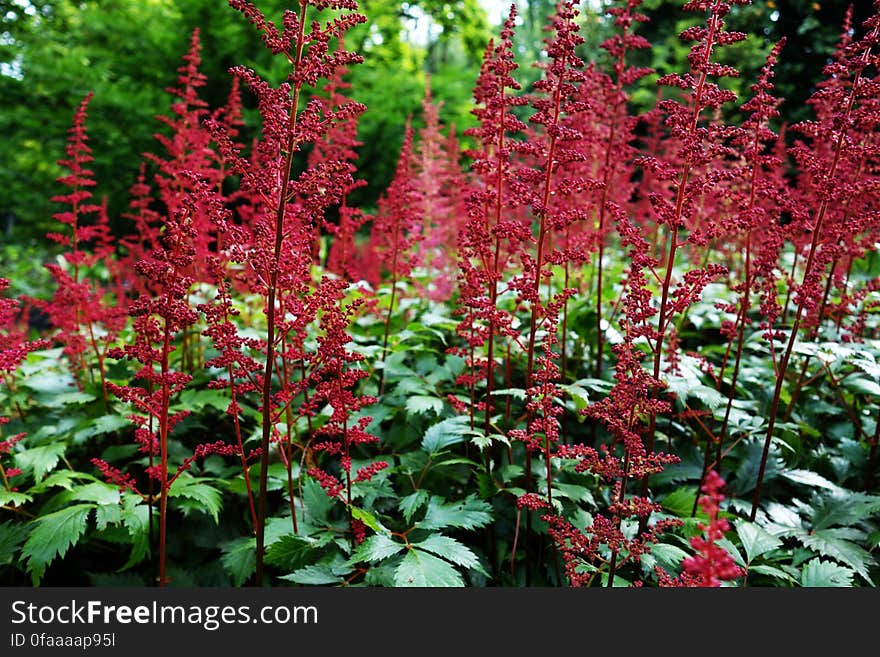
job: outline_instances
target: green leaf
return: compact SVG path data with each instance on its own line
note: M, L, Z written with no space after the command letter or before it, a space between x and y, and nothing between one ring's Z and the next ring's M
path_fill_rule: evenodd
M416 526L425 529L440 529L448 527L454 527L466 529L473 529L485 526L492 521L491 506L487 503L477 498L472 494L462 501L450 503L444 502L440 496L432 496L429 502L425 517Z
M173 483L168 493L168 497L180 500L179 505L187 515L190 511L197 511L208 514L214 519L215 523L219 523L219 514L222 507L221 493L216 489L200 480L184 473Z
M435 415L439 415L443 412L444 402L441 398L424 395L416 395L408 398L406 402L406 410L409 415L421 415L432 411Z
M94 508L94 504L79 504L45 515L34 521L33 529L22 549L22 557L27 560L26 569L31 575L34 586L38 585L48 567L57 556L63 557L71 546L76 544L87 528L87 521L90 511Z
M362 542L355 551L349 561L352 565L363 562L375 562L383 560L398 553L406 547L403 543L396 542L389 537L383 534L375 534Z
M96 527L98 531L103 531L109 525L118 525L122 520L122 509L118 503L116 504L98 505L95 509L95 515Z
M872 397L880 398L880 384L874 381L861 377L849 377L844 380L844 386L848 389L856 393L863 394Z
M475 570L484 575L488 575L474 552L469 548L455 539L438 534L434 534L423 541L412 546L434 554L465 568Z
M108 506L115 506L119 504L121 497L118 486L113 485L102 482L95 482L84 485L77 486L61 494L61 498L84 502L93 502L99 505Z
M428 553L415 549L411 549L401 562L395 573L394 584L398 587L464 587L464 581L452 565Z
M804 564L801 573L801 587L852 587L854 572L849 569L832 562L827 561L823 561L818 558L815 558Z
M782 473L783 477L797 483L813 488L822 488L833 491L842 491L840 487L818 474L808 470L795 469L786 471Z
M0 524L0 565L10 562L17 551L19 545L26 539L28 532L27 524L10 521L6 521Z
M761 574L780 579L791 584L796 581L790 574L779 568L765 564L749 565L748 570L749 574L754 573Z
M94 477L67 469L63 470L57 471L49 475L38 484L30 488L29 492L35 494L42 493L54 487L60 487L69 490L75 486L78 479L82 479L95 481Z
M78 442L94 436L108 433L112 433L131 426L131 421L124 417L117 415L105 415L94 419L88 427L77 432L75 438Z
M338 584L344 582L343 578L333 572L330 566L317 564L299 569L288 575L281 576L280 579L294 582L299 584L308 585L317 585Z
M402 512L407 523L410 523L413 516L428 500L429 496L428 492L423 488L408 495L401 499L398 505L398 509Z
M242 537L223 544L221 548L222 552L221 561L224 569L230 576L234 586L239 587L249 580L255 572L256 566L256 539L252 537Z
M671 513L679 517L690 517L694 508L694 503L696 499L696 486L677 488L668 494L661 502L662 507Z
M810 533L804 532L798 534L799 540L807 547L822 555L834 558L849 566L859 574L868 582L873 584L868 574L868 565L873 562L871 555L861 547L836 535L834 529L825 529Z
M668 571L679 569L683 560L689 556L687 552L680 548L674 545L661 543L650 546L649 553L655 557L656 561Z
M11 491L4 489L0 489L0 505L16 507L22 506L27 503L32 501L33 498L27 494L15 491Z
M383 526L376 518L373 514L363 509L357 507L351 506L350 509L352 517L362 522L376 533L388 533L388 529Z
M328 514L333 505L333 500L327 496L320 484L312 478L308 478L303 485L303 505L312 523L322 525L327 523Z
M124 571L142 562L145 557L150 554L149 519L149 507L136 494L126 493L123 497L123 503L122 522L128 531L132 541L132 550L126 563L120 570Z
M24 450L15 454L15 461L17 466L23 470L32 470L35 481L39 481L47 474L54 469L64 454L66 449L66 445L63 441L59 441L49 444Z
M266 563L285 570L294 570L303 566L308 553L313 549L313 542L305 537L287 534L280 537L266 548L265 558Z
M781 546L783 543L780 539L772 535L754 523L743 521L736 522L736 530L747 556L747 563L751 563L755 558Z
M464 441L464 435L469 427L467 418L463 416L456 416L444 420L431 426L427 430L422 440L422 448L430 454L435 454L447 447Z
M592 506L596 505L591 491L585 486L554 481L553 483L554 497L566 498L578 503L585 503Z
M44 406L51 408L59 408L68 405L79 405L88 403L93 401L97 398L93 395L85 392L69 391L49 397L42 402Z
M206 405L224 413L229 405L230 401L226 390L204 389L197 390L197 389L190 388L181 392L179 398L179 406L195 411L203 409Z
M812 501L812 525L815 530L823 529L837 525L851 525L866 519L880 511L880 497L847 491L834 494L826 494Z

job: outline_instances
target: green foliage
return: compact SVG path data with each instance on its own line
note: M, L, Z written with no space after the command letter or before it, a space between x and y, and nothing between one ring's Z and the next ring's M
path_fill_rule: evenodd
M34 585L38 584L44 575L48 566L58 557L62 557L76 544L86 531L88 518L95 504L77 504L43 516L36 520L28 538L22 548L21 555L26 561L26 567L32 578Z

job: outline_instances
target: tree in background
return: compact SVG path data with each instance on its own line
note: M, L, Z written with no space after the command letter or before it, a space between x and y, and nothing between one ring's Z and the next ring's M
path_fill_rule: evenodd
M96 179L103 181L95 196L107 195L109 216L118 218L128 204L127 190L136 181L142 153L157 148L152 135L163 128L153 118L169 109L165 90L194 27L200 27L203 41L203 65L208 84L201 95L211 107L222 106L230 86L228 68L245 56L261 73L270 74L275 65L229 14L224 4L207 0L133 2L129 0L0 0L0 128L4 156L0 162L0 230L19 242L44 235L56 210L46 192L60 172L50 156L63 150L68 118L81 98L92 90L95 95L91 108ZM491 30L484 0L366 0L362 8L370 21L353 32L351 45L368 63L352 72L350 82L369 109L360 122L360 171L372 184L354 192L352 203L371 206L392 178L407 116L412 116L415 130L423 126L420 105L429 72L434 96L443 103L441 121L462 131L475 123L468 110L482 52ZM747 80L755 77L771 44L785 36L788 42L777 70L777 89L787 100L787 114L795 120L803 118L810 89L802 80L825 63L839 37L847 0L758 0L750 7L735 7L730 17L731 29L765 34L765 44L754 38L729 50ZM662 72L675 69L688 52L676 35L692 23L678 10L683 0L646 0L644 10L652 20L640 30L655 46L642 63ZM518 0L520 21L514 46L520 61L520 82L526 90L539 73L532 65L543 57L542 26L553 9L553 0ZM610 30L601 10L608 0L583 1L580 20L589 25L581 52L591 58ZM256 125L255 99L244 94L247 124ZM647 107L655 101L648 90L633 97L633 103ZM261 6L270 13L286 6L285 0L263 0ZM869 3L855 3L854 25L866 17Z

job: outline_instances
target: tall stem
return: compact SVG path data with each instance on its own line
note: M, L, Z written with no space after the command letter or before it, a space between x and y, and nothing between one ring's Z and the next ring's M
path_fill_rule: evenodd
M774 431L781 393L789 360L797 337L804 310L804 299L802 294L798 301L795 316L786 348L779 366L769 416L768 426L755 488L750 516L750 520L754 522L761 497L763 480ZM844 115L834 149L834 156L823 183L829 183L834 180L843 151L843 144L847 135L847 130L863 68L859 68L854 78L847 101ZM829 206L829 200L826 194L821 202L812 231L812 238L804 270L800 289L803 290L803 284L811 274L823 226L823 222ZM863 66L868 62L869 48L865 50L862 58ZM879 27L875 27L871 37L876 37Z
M163 587L167 584L166 567L167 522L168 476L168 439L170 395L169 384L169 360L171 333L166 320L164 328L163 345L161 365L161 402L159 422L160 442L160 505L159 528L159 586Z
M262 408L261 463L259 483L259 500L256 533L256 545L255 586L262 586L265 545L265 521L267 513L267 496L269 451L272 428L272 381L276 338L275 334L276 310L275 305L277 293L278 273L282 249L289 182L291 177L294 151L296 144L296 133L298 114L298 104L303 82L298 82L293 89L292 101L290 110L287 145L278 194L278 204L275 215L275 238L272 263L269 275L266 310L267 320L266 359L261 399ZM305 40L305 22L307 5L305 0L301 0L295 55L292 62L294 70L298 69L302 59Z

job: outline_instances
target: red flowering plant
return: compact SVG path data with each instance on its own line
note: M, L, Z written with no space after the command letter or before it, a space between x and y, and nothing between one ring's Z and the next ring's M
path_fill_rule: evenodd
M723 491L725 483L715 470L711 470L704 476L705 480L701 488L703 494L699 499L700 508L708 517L708 523L698 523L698 528L703 531L703 536L695 536L690 539L691 547L695 550L695 554L684 559L681 564L683 572L677 577L670 577L662 568L657 567L658 582L661 587L719 587L724 582L730 582L745 576L746 571L735 563L734 558L718 542L730 529L730 524L726 518L720 517L720 506L725 498Z
M68 205L69 209L52 216L69 230L62 233L48 233L48 238L66 248L59 262L45 264L57 286L51 300L34 300L34 305L45 313L56 330L55 339L62 345L79 389L95 381L95 374L90 358L94 358L105 405L109 410L106 364L107 351L114 342L124 322L125 296L112 295L122 287L111 256L114 252L105 205L94 205L91 189L96 185L93 172L86 167L93 159L88 142L86 123L88 106L93 97L90 92L78 106L69 135L65 158L58 163L70 171L57 181L69 189L69 193L52 197L53 201ZM115 280L100 282L98 269L106 265L107 276L117 275Z
M0 296L0 381L9 393L13 392L16 371L28 353L48 346L48 340L28 340L25 334L19 327L19 301L5 296ZM11 453L13 449L25 436L23 432L4 437L2 427L10 422L10 417L0 416L0 482L2 486L3 504L16 505L15 494L18 490L13 479L23 473L21 469L2 464L3 457ZM0 277L0 294L10 287L9 280ZM17 402L13 407L21 418L24 412Z
M754 47L767 59L750 91L720 50L746 39L724 26L740 18L744 2L688 1L706 20L682 32L690 53L677 73L662 71L654 108L647 61L659 67L663 52L649 53L640 1L623 0L595 19L602 55L589 64L584 17L572 0L555 6L532 88L523 94L515 6L484 54L473 95L475 110L461 145L439 118L449 87L433 75L415 123L406 126L392 181L373 207L356 202L363 111L346 71L362 59L343 43L377 46L352 0L304 0L274 23L250 1L230 0L288 72L278 85L239 65L226 104L214 110L204 102L198 30L180 67L158 154L148 158L134 185L117 241L109 233L111 202L92 202L85 99L75 117L64 165L63 255L53 270L56 295L46 303L58 348L24 358L41 344L27 334L16 300L0 298L0 366L5 419L0 447L0 534L7 537L0 575L49 583L124 581L382 586L719 586L749 578L749 585L875 584L878 357L877 193L878 18L844 36L811 102L815 119L785 128L774 78L786 65L783 44ZM108 395L104 415L86 418L100 369ZM243 121L254 105L262 122L252 135ZM67 364L85 391L67 390L70 375L56 376ZM119 544L132 551L109 558Z
M804 252L800 282L795 285L792 297L794 312L784 349L778 359L774 356L776 382L768 414L768 421L749 519L755 520L762 495L762 486L779 412L783 388L795 345L802 327L812 317L823 314L834 272L834 264L847 244L855 248L859 236L876 224L876 178L865 170L866 163L877 158L877 144L860 136L868 129L873 133L878 121L876 70L880 61L880 17L875 15L864 23L865 34L858 40L843 39L838 57L824 68L828 82L816 89L811 103L819 109L817 120L800 123L796 129L808 138L810 143L799 142L792 149L792 154L806 180L801 186L810 190L810 200L796 216L794 246Z
M295 450L305 462L321 451L340 456L347 495L345 502L350 511L351 497L350 446L368 441L364 421L348 424L349 414L358 407L352 389L364 372L345 365L358 359L345 349L345 327L355 306L341 307L345 282L326 278L316 284L312 277L315 237L326 224L326 211L341 204L354 186L351 129L336 128L340 136L330 137L331 128L353 122L365 107L352 101L339 101L332 88L329 99L314 98L301 107L306 88L315 88L321 79L337 80L341 69L362 59L340 45L346 31L365 21L354 1L300 2L299 12L285 11L280 29L250 2L230 0L230 5L241 12L261 32L267 49L291 62L291 72L277 89L249 69L239 66L232 70L256 96L262 120L262 136L248 161L216 122L211 127L230 172L241 176L242 190L252 198L251 242L230 247L229 260L245 265L252 273L251 291L265 300L265 339L260 341L264 368L249 381L260 401L260 474L257 494L255 579L264 580L265 528L268 515L268 462L271 445L278 444L287 469L292 520L296 528L292 480ZM319 152L299 170L296 156L309 145L318 145ZM324 402L333 408L330 419L317 426L318 404ZM325 24L308 19L329 10L342 13ZM320 327L317 350L309 344L310 329L316 321ZM318 466L309 469L324 485L332 475ZM297 417L306 418L306 437L299 436ZM377 468L366 468L354 476L368 480ZM350 515L350 531L360 531ZM336 487L327 485L328 495L335 495Z

